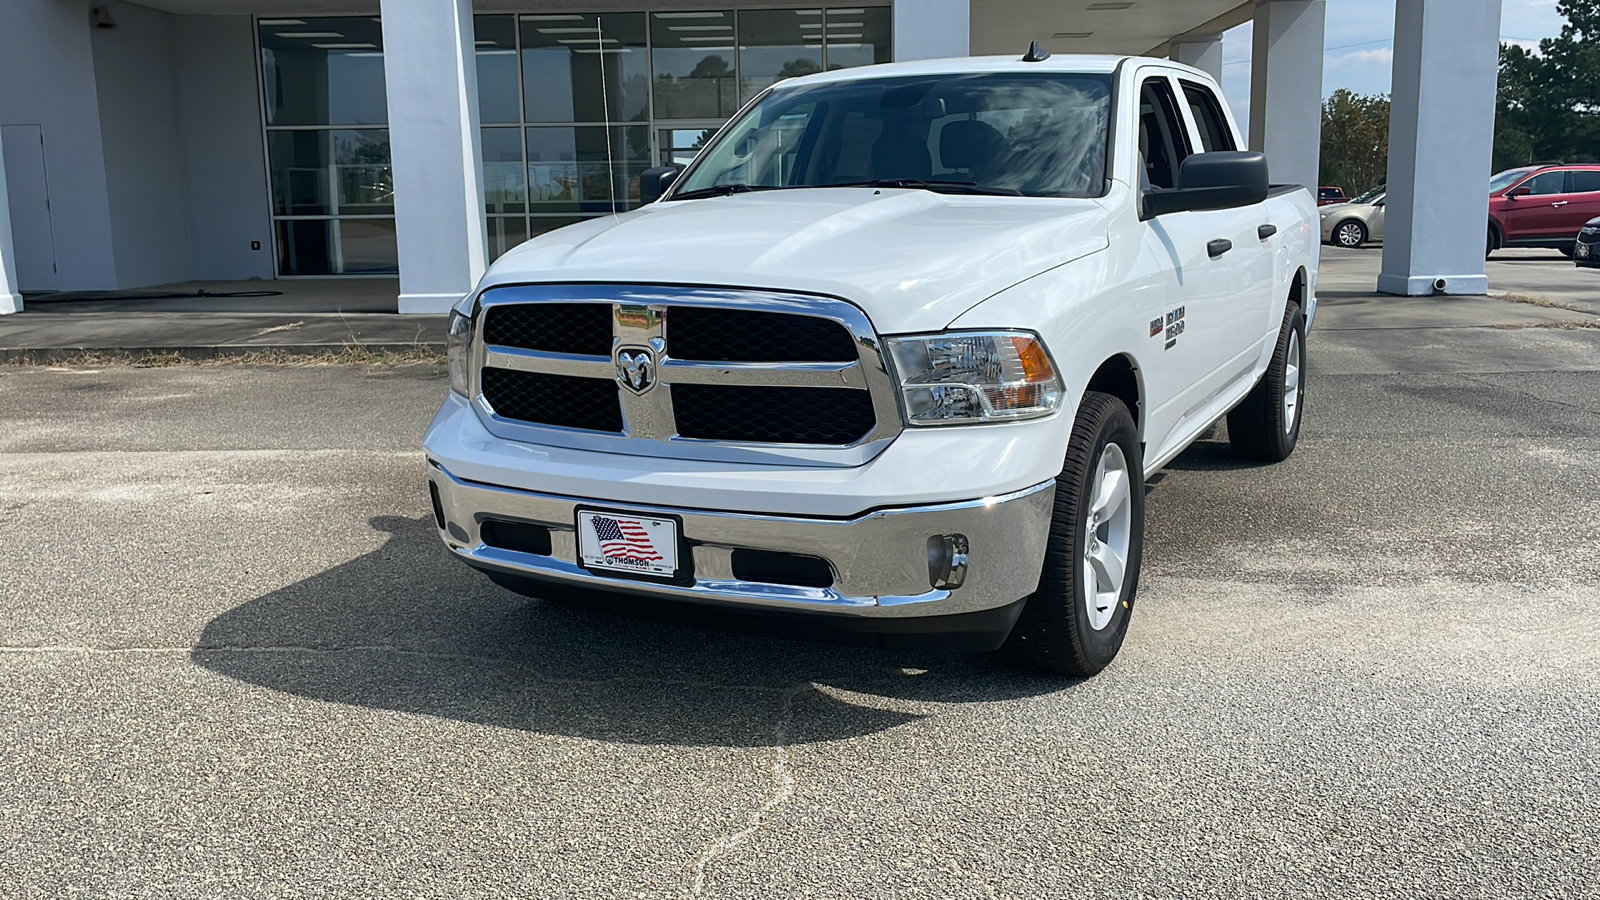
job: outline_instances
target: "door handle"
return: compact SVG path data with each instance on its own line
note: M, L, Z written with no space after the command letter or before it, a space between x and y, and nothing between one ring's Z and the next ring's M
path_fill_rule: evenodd
M1265 224L1258 227L1258 238L1264 241L1269 239L1276 234L1278 230L1276 226L1272 224Z
M1233 246L1231 241L1224 239L1211 240L1207 245L1208 254L1212 258L1216 258L1230 251Z
M1558 201L1551 203L1552 207L1560 207L1568 205L1569 201Z

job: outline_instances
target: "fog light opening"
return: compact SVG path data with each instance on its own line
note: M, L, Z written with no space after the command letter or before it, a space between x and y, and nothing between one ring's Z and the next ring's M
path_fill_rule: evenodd
M930 586L937 589L954 590L962 586L967 573L969 546L968 538L964 534L932 535L927 542Z

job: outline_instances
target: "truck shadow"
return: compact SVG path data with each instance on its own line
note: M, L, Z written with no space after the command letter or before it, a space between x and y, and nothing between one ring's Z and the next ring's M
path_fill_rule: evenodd
M389 536L377 550L231 609L209 622L190 654L195 665L243 682L314 700L542 733L629 743L705 746L768 746L785 697L795 690L796 723L787 738L795 743L830 741L879 732L933 714L920 704L1007 700L1070 689L1078 682L1018 672L985 655L930 654L813 644L680 627L558 606L506 592L447 556L437 540L431 518L374 517L369 524Z

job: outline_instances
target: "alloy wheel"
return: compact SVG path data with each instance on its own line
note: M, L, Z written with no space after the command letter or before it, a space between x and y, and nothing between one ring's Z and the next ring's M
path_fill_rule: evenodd
M1096 631L1103 630L1113 619L1122 594L1131 539L1132 505L1130 494L1131 479L1126 456L1118 443L1107 444L1099 460L1091 483L1092 491L1091 511L1086 523L1083 573L1084 595L1089 625Z

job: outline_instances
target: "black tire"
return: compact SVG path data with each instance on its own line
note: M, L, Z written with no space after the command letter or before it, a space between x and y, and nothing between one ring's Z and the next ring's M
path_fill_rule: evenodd
M1488 229L1485 258L1488 259L1498 247L1497 232L1492 224Z
M1347 249L1357 249L1364 245L1368 238L1368 230L1364 223L1356 219L1348 219L1338 223L1332 231L1331 243Z
M1134 604L1141 561L1144 515L1144 487L1142 454L1137 425L1123 401L1106 393L1088 392L1079 407L1062 471L1057 477L1052 521L1039 588L1030 596L1002 651L1014 663L1062 675L1088 678L1104 669L1116 656L1122 646ZM1128 471L1127 498L1129 504L1128 545L1121 588L1109 620L1097 630L1091 622L1084 580L1095 472L1108 445L1115 442L1121 450Z
M1289 457L1295 448L1304 417L1306 368L1306 348L1303 316L1298 304L1291 301L1286 308L1284 320L1272 359L1266 372L1242 403L1228 414L1228 428L1230 443L1235 453L1245 458L1269 462L1279 462ZM1295 366L1295 401L1286 407L1285 398L1290 377L1290 362ZM1295 348L1291 360L1291 346Z

